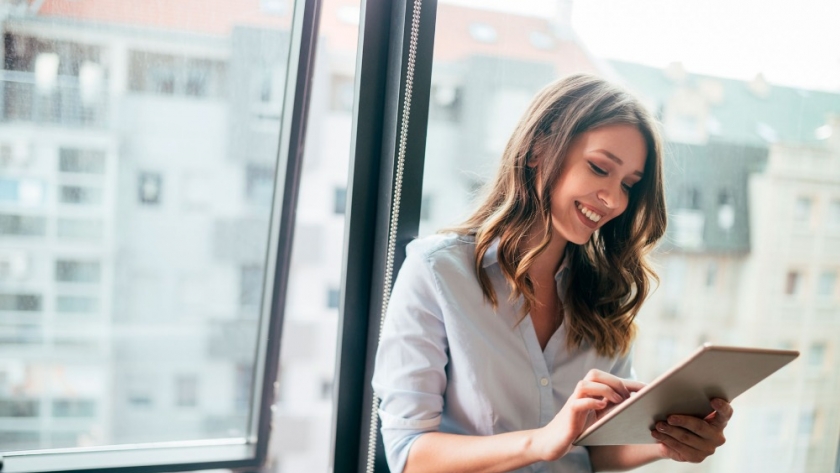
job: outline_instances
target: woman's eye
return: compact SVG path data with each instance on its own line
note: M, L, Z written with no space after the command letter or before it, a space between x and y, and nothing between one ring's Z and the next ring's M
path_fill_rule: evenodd
M596 174L601 175L607 175L607 172L603 169L590 162L589 163L589 164L591 168Z
M622 186L624 190L628 193L631 191L633 186L625 183L622 183Z

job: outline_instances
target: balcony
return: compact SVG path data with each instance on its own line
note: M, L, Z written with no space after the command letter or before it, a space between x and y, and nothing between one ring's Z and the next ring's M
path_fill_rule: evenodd
M56 76L49 84L37 83L35 73L4 70L0 72L0 84L2 84L2 97L0 97L0 123L32 123L42 125L51 125L88 128L104 128L107 124L107 89L105 80L85 83L74 76Z

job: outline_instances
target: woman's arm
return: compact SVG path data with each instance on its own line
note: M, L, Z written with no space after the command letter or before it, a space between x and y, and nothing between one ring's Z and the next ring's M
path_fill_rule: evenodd
M410 447L404 473L450 472L454 471L495 473L513 470L540 461L554 461L566 455L573 446L572 442L595 418L596 414L612 404L617 404L628 398L631 392L640 389L644 384L629 380L623 380L608 373L593 369L578 383L574 392L554 419L543 428L486 436L469 436L430 432L420 435Z

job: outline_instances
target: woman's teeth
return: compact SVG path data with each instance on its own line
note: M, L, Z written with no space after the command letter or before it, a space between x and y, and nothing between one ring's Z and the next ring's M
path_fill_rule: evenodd
M578 204L578 209L590 220L597 223L601 218L601 216L585 208L582 204Z

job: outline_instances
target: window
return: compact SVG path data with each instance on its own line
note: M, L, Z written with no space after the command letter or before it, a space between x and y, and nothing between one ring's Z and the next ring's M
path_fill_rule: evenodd
M99 283L101 279L101 265L99 262L81 261L57 260L55 264L55 280L61 282L88 283Z
M137 92L146 92L159 95L170 96L197 97L219 97L224 93L226 86L226 68L224 64L218 61L201 58L195 58L186 56L161 54L139 51L131 51L130 56L129 72L130 76L129 85L131 90Z
M256 205L266 206L271 205L272 197L274 186L275 171L273 167L254 164L249 164L246 169L246 193L248 201Z
M260 266L246 266L241 268L240 285L240 305L244 307L258 307L261 302L263 278L264 269Z
M828 224L835 226L840 227L840 199L834 199L829 203L828 218Z
M105 170L106 157L104 151L85 149L65 148L61 148L59 154L59 171L67 173L96 174L103 174Z
M344 215L346 206L346 188L340 187L334 189L333 210L334 213L340 215Z
M817 285L817 296L830 297L835 294L835 289L837 286L837 271L825 271L820 274Z
M0 179L0 204L4 203L13 204L29 207L39 206L43 204L45 194L43 181L28 179Z
M52 401L52 410L53 416L57 418L80 417L95 417L96 405L95 401L86 399L57 399Z
M715 287L717 281L719 270L717 262L711 260L708 264L706 272L705 284L707 288Z
M810 221L811 216L812 200L810 197L798 197L796 200L794 210L794 219L801 222Z
M802 277L800 273L796 271L789 271L786 277L785 288L784 293L788 295L799 295Z
M157 205L161 203L162 183L162 176L158 173L143 172L138 175L138 198L140 203L146 205Z
M59 201L66 204L87 205L97 205L102 203L103 195L102 189L90 187L80 186L63 185L59 187Z
M26 312L41 311L42 301L42 296L37 294L20 294L0 293L0 311L21 311Z
M175 379L176 387L176 405L179 407L196 407L198 404L198 380L196 375L180 375Z
M809 348L807 358L808 366L812 369L820 369L825 366L826 358L826 347L825 343L821 342L813 342Z
M206 15L179 0L112 9L89 9L77 2L43 2L0 20L3 40L0 110L0 179L43 181L39 203L25 209L22 187L0 186L0 252L23 250L32 255L24 278L4 279L0 301L0 344L10 347L0 361L0 399L29 417L3 418L0 450L6 470L33 471L32 462L78 471L127 467L135 470L257 468L257 452L271 451L271 470L354 472L363 459L371 404L357 405L370 384L364 374L377 337L368 335L389 285L381 271L389 264L398 272L405 243L414 238L421 218L424 234L459 222L472 207L475 185L492 177L510 131L533 93L554 79L579 70L605 74L639 94L673 131L683 127L685 143L666 142L666 197L673 213L666 243L652 254L656 268L683 267L664 274L659 293L669 300L644 305L636 351L638 378L648 381L662 362L656 353L687 354L708 333L734 344L772 345L791 336L790 325L764 323L801 302L807 312L822 282L817 271L813 293L806 270L825 269L836 253L829 233L812 245L793 246L807 228L794 218L797 195L812 196L810 212L822 211L822 196L836 187L835 178L817 169L835 169L826 120L839 111L836 64L792 51L823 51L836 57L836 42L814 41L836 31L837 2L801 11L769 3L761 7L768 18L804 17L786 36L754 19L754 11L681 4L676 8L651 8L643 2L575 2L573 17L569 2L373 2L322 0L321 26L311 24L316 1L261 0L257 6L229 5ZM795 339L807 344L817 332L826 346L822 383L793 370L754 388L755 404L738 412L733 421L750 432L732 436L727 452L694 467L699 473L774 470L791 465L801 471L834 471L837 437L815 435L821 422L836 427L839 417L831 402L838 371L830 354L837 328L814 316ZM54 259L100 263L97 283L56 282ZM745 310L735 327L694 315L729 307ZM262 396L282 372L282 384L273 412ZM744 152L709 167L722 142ZM336 214L335 187L343 187L353 207ZM689 321L679 338L667 339L678 311ZM54 390L6 396L40 379ZM692 99L691 111L677 110L668 98L684 93ZM194 186L181 177L198 169L211 183ZM675 57L685 58L686 67L651 67ZM183 275L194 275L186 299L179 296ZM731 203L717 199L721 186L735 190ZM712 301L703 287L711 278L720 294ZM384 214L393 200L402 206L391 222ZM639 24L658 24L655 35L639 34ZM38 449L73 447L73 453L38 453ZM397 156L407 166L404 180L397 180ZM789 288L803 299L780 304ZM840 229L840 203L828 210ZM82 345L80 332L96 335L97 342ZM76 158L66 159L54 147L76 150ZM260 427L271 421L271 449ZM736 251L725 244L736 239L750 242ZM406 84L407 65L413 64L414 82ZM0 274L16 272L0 258ZM684 45L703 44L701 56ZM708 264L713 258L719 267L713 278ZM828 167L812 162L830 155ZM381 247L394 247L393 262ZM646 469L667 471L665 462ZM778 53L768 57L755 44ZM791 394L785 384L804 387Z
M61 295L56 297L56 311L60 313L93 313L99 311L99 298L88 296L79 296Z
M46 231L46 220L44 217L0 214L0 235L15 236L23 236L27 237L34 236L44 236Z
M330 287L327 292L327 304L326 304L329 309L337 309L339 306L339 299L340 293L338 288Z

